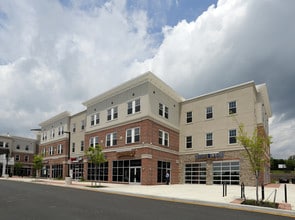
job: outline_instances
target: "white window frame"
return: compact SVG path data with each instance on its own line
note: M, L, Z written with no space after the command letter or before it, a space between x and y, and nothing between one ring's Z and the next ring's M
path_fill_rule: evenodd
M24 160L25 162L29 162L29 156L27 155L25 155Z
M191 149L193 144L193 137L190 135L185 137L186 149ZM190 138L190 141L188 141L188 138ZM190 144L190 146L187 145Z
M15 155L15 161L20 161L20 155L16 154L18 155Z
M206 106L206 119L212 119L213 117L213 107L212 106L208 106L207 108Z
M230 129L228 133L228 143L230 144L237 144L237 129ZM231 143L231 138L235 138L235 142L233 142ZM235 132L235 136L232 135L232 132Z
M107 121L110 121L118 118L118 106L114 107L113 107L107 110Z
M164 146L169 147L169 133L165 131L161 130L159 130L159 144Z
M108 133L106 136L106 147L114 146L117 145L117 132L112 132L114 133Z
M235 100L233 101L228 102L228 114L231 115L233 114L237 114L237 103ZM234 112L231 111L234 109ZM234 107L233 105L234 103Z
M188 111L187 113L186 111L186 122L187 124L192 123L193 117L193 112L192 111ZM190 113L190 117L189 115Z
M99 113L95 113L94 115L93 113L90 117L90 125L93 126L98 125L100 122L100 117Z
M58 129L58 135L60 136L64 134L64 126L59 126Z
M54 153L54 149L53 146L50 146L49 149L49 154L51 157Z
M207 134L206 132L206 147L212 147L213 145L213 133L212 132L208 132ZM211 144L208 144L208 142L210 142L211 140Z
M138 99L140 98L136 99L127 103L127 115L130 115L135 113L140 112L141 108L140 99Z
M94 147L95 149L96 145L100 144L99 143L99 139L98 136L93 136L95 137L90 137L89 142L89 147Z
M63 152L63 146L64 145L60 144L57 146L57 152L58 154L62 154Z
M126 144L137 143L140 141L140 128L138 127L134 127L136 128L126 129ZM128 139L131 138L131 140L129 143ZM135 139L137 139L136 137L138 136L138 140ZM130 136L129 134L130 132Z
M159 115L163 117L164 118L168 119L169 117L169 108L163 104L161 103L159 103Z

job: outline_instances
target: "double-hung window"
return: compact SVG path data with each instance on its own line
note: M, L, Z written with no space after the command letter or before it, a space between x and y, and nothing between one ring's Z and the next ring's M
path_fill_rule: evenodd
M91 126L93 126L99 124L100 120L99 113L97 113L92 115L91 116Z
M115 131L114 133L110 133L106 135L106 146L112 146L117 145L117 134Z
M161 130L159 130L159 144L165 146L169 146L169 133Z
M206 109L206 119L210 119L213 118L213 110L212 106L208 107Z
M84 151L84 140L81 140L80 145L80 151Z
M118 107L114 107L112 108L107 110L107 119L108 121L113 120L117 118L118 118Z
M91 137L89 141L89 146L92 147L96 147L98 144L98 136L94 136L96 137Z
M164 105L161 103L159 103L159 115L168 119L169 115L169 111L168 107Z
M59 136L64 134L64 128L65 127L61 126L59 127L58 128L58 134Z
M213 146L213 134L214 133L210 132L206 134L206 146Z
M81 123L81 130L84 130L85 128L85 120L82 120Z
M186 136L186 148L192 148L192 136Z
M72 153L76 153L75 152L76 147L74 141L72 144Z
M140 112L140 99L136 99L136 100L131 101L127 103L127 114L130 115L128 114L133 114L137 112Z
M237 108L236 101L232 101L228 103L229 114L236 114L237 112Z
M186 123L191 123L192 121L192 111L188 112L186 114Z
M54 154L54 150L53 146L50 146L49 151L49 155L53 155Z
M229 144L233 144L237 143L237 139L236 135L237 135L236 129L232 129L230 130L229 131Z
M134 128L130 129L127 129L126 132L126 143L129 144L127 143L132 143L139 142L140 138L140 128Z
M59 144L57 148L57 152L58 154L62 154L63 152L63 145L61 144Z

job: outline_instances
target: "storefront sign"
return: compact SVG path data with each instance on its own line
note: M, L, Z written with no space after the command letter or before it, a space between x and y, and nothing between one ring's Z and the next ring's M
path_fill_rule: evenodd
M128 157L134 157L136 152L134 151L136 150L132 150L132 151L118 152L117 153L117 158Z
M215 153L203 154L197 154L195 155L195 159L213 159L224 158L224 152L213 152Z

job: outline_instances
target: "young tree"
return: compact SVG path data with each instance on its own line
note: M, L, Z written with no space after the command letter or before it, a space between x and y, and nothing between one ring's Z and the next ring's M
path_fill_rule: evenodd
M261 172L264 166L265 160L266 148L270 145L271 141L271 137L269 136L263 135L259 133L257 127L254 131L252 136L248 136L247 132L246 132L243 124L239 124L239 132L237 138L239 144L243 146L246 150L246 154L249 160L251 165L252 171L254 173L256 181L256 203L258 203L259 196L258 193L258 189L260 172Z
M33 162L33 166L36 171L36 176L40 176L40 170L42 169L43 163L43 157L40 155L34 155ZM39 172L37 175L38 170Z
M21 176L22 175L22 171L23 165L21 162L16 162L14 166L16 174L16 175Z
M89 161L95 165L95 184L96 186L97 176L97 167L101 165L99 164L106 162L106 160L103 152L102 151L102 147L99 145L94 146L96 147L89 147L87 151L86 152L86 156L87 156ZM100 184L100 168L99 170L99 186Z

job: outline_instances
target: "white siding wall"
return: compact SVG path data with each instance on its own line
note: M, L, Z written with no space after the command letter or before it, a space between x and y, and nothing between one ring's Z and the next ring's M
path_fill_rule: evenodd
M230 129L238 129L237 121L244 124L246 131L251 135L256 125L255 111L254 113L256 99L254 91L252 86L249 87L237 90L230 91L219 94L208 95L185 102L182 106L180 128L181 132L180 137L180 151L184 153L201 152L210 152L231 150L241 148L236 144L228 144L228 133ZM228 102L236 100L237 108L237 113L233 117L228 114ZM213 132L213 147L206 147L206 133L210 132ZM186 149L186 144L185 140L186 136L193 136L193 145L192 149ZM206 107L210 106L213 106L213 119L206 119ZM193 122L189 124L186 123L186 112L190 111L193 111Z

